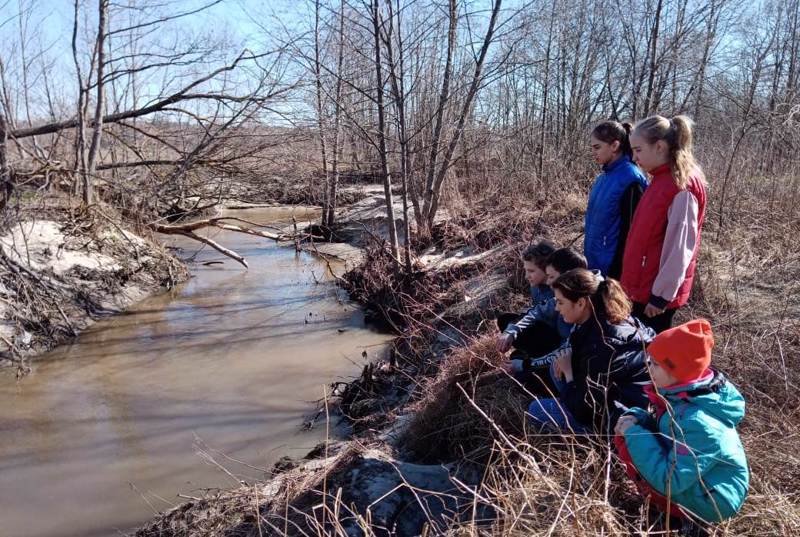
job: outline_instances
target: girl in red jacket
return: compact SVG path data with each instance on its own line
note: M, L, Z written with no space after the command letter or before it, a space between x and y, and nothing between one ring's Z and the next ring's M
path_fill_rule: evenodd
M650 174L651 182L636 209L624 252L621 283L634 304L633 314L658 333L670 327L676 310L688 301L693 281L706 203L706 183L704 175L694 158L692 150L692 122L687 116L680 116L670 119L660 116L652 116L637 124L630 137L634 159L641 168Z

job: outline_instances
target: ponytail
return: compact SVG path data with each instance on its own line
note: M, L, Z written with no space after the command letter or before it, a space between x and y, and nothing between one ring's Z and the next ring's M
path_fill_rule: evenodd
M632 305L618 281L610 278L604 278L598 273L579 268L562 273L552 284L553 288L558 290L568 299L573 302L581 298L588 298L595 312L599 315L603 315L611 324L619 324L631 315Z
M607 278L598 284L597 292L592 297L592 302L596 309L600 303L609 322L613 324L618 324L630 317L632 309L632 305L619 282L614 279Z
M682 189L685 189L690 177L694 173L699 173L701 181L705 182L705 179L693 155L693 121L687 116L680 115L673 118L671 121L673 132L674 144L671 148L671 156L673 164L673 172L675 176L677 186Z
M654 144L659 140L663 140L668 144L670 164L676 185L683 190L688 184L690 178L694 173L705 185L705 176L694 158L693 149L693 121L687 116L679 115L670 120L662 116L656 115L647 118L636 125L634 130L650 144Z
M617 140L620 143L619 148L619 152L629 158L633 157L629 136L634 127L629 123L620 123L616 121L606 121L596 125L592 132L593 137L603 142L610 144Z

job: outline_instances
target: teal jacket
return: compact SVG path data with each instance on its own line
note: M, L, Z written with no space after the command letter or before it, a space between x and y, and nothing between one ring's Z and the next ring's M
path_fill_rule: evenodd
M658 492L667 497L667 481L670 480L670 494L673 501L708 522L716 522L729 518L738 512L746 497L749 483L749 473L745 452L735 427L744 416L745 402L738 390L720 372L714 371L695 383L658 390L671 407L671 413L651 389L652 399L656 406L656 418L639 407L628 411L637 417L638 423L625 432L624 439L634 465L643 478Z

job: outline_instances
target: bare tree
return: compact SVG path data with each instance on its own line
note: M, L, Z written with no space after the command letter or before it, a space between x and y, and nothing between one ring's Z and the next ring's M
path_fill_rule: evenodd
M382 21L379 0L371 0L371 19L373 30L374 45L375 93L375 100L377 116L377 127L378 149L380 164L380 173L383 181L387 215L387 220L391 252L395 260L400 260L399 247L394 209L391 174L389 168L386 135L386 126L384 98L384 85L381 32Z

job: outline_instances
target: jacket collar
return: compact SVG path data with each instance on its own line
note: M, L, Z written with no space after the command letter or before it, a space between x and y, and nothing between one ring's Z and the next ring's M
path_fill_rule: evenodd
M664 164L659 166L651 171L650 174L654 179L666 176L667 177L671 177L672 174L671 170L671 166L668 164Z
M713 381L716 375L713 369L709 368L698 378L684 383L680 383L658 389L659 393L665 396L675 395L679 396L709 385Z
M610 172L614 170L627 163L631 162L629 157L623 153L615 160L607 164L603 165L602 169L606 173Z

